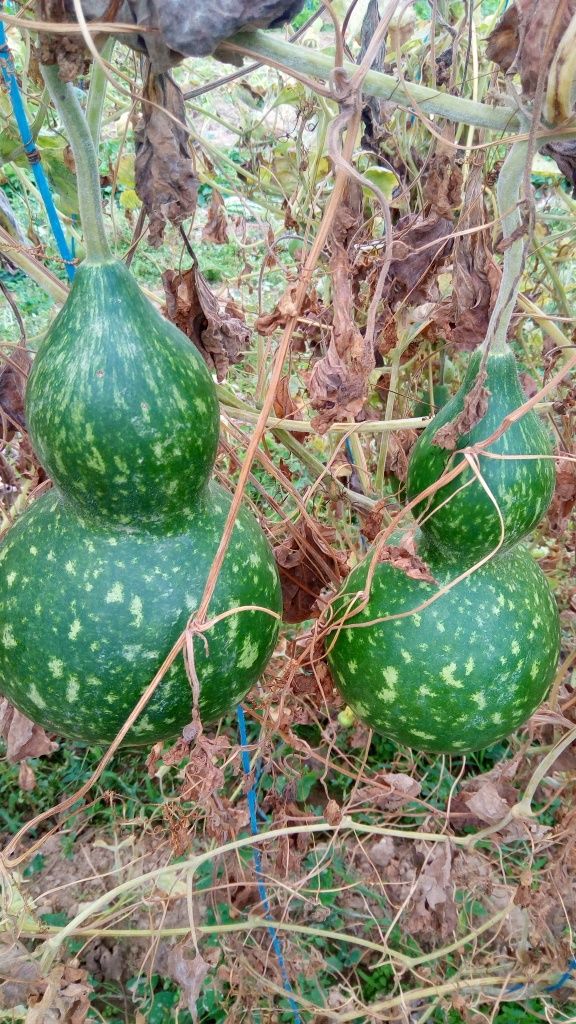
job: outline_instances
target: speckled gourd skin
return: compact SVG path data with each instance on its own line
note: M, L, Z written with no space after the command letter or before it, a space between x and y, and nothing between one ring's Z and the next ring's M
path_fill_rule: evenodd
M120 530L82 517L54 490L34 502L10 530L0 550L0 690L21 711L53 732L86 742L111 742L200 602L212 560L220 540L231 498L225 490L213 483L197 498L182 533L161 536L150 532ZM206 632L207 652L201 638L194 639L195 665L200 684L200 713L203 723L217 719L243 698L263 670L273 650L278 632L278 619L261 611L242 611L223 620ZM281 613L281 593L273 554L253 515L241 509L210 607L211 617L234 607L255 604ZM192 691L180 654L126 739L129 744L146 744L175 737L192 718Z
M465 553L470 559L470 564L495 550L501 537L500 519L491 499L477 480L456 494L459 487L474 474L467 469L451 483L441 488L414 509L414 516L427 516L421 527L428 537L448 551ZM503 549L510 548L535 527L544 515L552 497L555 479L554 461L550 458L523 458L502 460L480 457L480 470L503 515L505 530ZM452 457L454 466L463 458L433 443L439 429L453 420L462 411L465 396L476 380L482 355L479 350L472 354L462 386L457 393L439 412L417 440L409 463L407 481L407 497L412 500L441 477ZM487 378L485 384L490 393L487 413L471 431L459 438L457 450L485 439L499 426L506 415L520 406L524 400L513 352L507 346L504 351L490 354L486 362ZM550 455L552 449L550 435L536 414L530 412L511 426L490 446L489 451L499 454L525 456ZM444 506L439 507L452 493L452 497Z
M67 300L40 347L26 388L26 417L34 449L53 480L82 513L130 528L177 529L211 474L218 444L219 412L215 388L208 369L192 343L175 326L160 316L143 294L125 266L117 261L80 266Z
M398 742L420 750L454 754L481 749L500 740L522 724L543 701L553 678L559 653L560 631L557 608L544 573L522 546L495 557L420 612L359 628L347 624L338 632L331 632L327 638L328 660L335 684L357 716L377 731ZM437 586L410 578L387 562L377 565L367 608L349 621L354 624L414 609L437 592ZM446 559L445 554L429 547L423 553L437 582L444 583L462 573L462 565ZM365 585L369 564L369 557L351 572L335 605L336 616Z

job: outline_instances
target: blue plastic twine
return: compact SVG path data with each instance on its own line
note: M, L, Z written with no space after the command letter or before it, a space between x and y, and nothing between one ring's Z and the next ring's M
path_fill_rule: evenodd
M72 253L68 245L42 164L39 151L32 137L30 126L19 88L12 57L7 40L4 23L0 20L0 68L3 80L7 88L12 108L24 149L28 158L36 183L46 209L49 221L60 255L64 261L68 278L73 281L75 270ZM0 0L0 14L4 5Z
M259 835L258 818L258 804L255 783L250 779L251 774L245 716L243 708L239 705L237 709L238 729L240 738L242 767L245 777L249 781L247 796L251 835ZM272 946L278 962L283 984L296 1024L303 1024L297 1004L292 997L293 989L287 971L282 946L275 926L271 925L268 929ZM273 920L270 908L270 904L264 880L261 851L259 847L254 846L252 851L254 868L259 896L267 919Z

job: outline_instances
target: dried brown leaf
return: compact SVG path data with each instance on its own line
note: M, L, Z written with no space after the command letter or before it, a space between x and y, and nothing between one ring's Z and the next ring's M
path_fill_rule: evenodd
M203 241L212 242L216 244L226 244L229 240L227 225L227 217L224 202L218 190L213 189L211 202L208 213L207 220L202 232L202 237Z
M24 404L24 393L26 381L31 364L31 359L30 355L23 345L17 345L10 354L10 361L5 362L0 369L0 410L6 429L2 440L7 441L11 439L17 429L25 427Z
M324 816L327 822L332 825L338 825L342 819L342 812L340 806L335 800L331 799L326 805Z
M537 0L517 0L507 11L488 38L486 53L487 57L499 64L503 71L508 71L515 65L520 73L524 100L534 98L543 59L550 66L553 55L576 10L576 0L558 0L554 3Z
M346 555L333 547L337 530L315 522L300 520L295 526L287 539L275 547L274 551L281 582L284 608L283 617L286 622L297 623L320 614L318 600L322 591L330 585L337 586L346 573Z
M58 744L50 739L44 729L31 721L17 710L4 698L0 697L0 735L6 743L8 760L12 762L18 762L30 757L38 757L50 755L58 748Z
M162 242L166 224L180 225L183 221L193 217L196 210L198 183L189 146L188 135L184 127L180 127L166 111L185 125L186 119L183 95L179 87L169 74L154 75L149 73L143 89L142 113L134 132L136 153L135 166L135 188L149 217L150 227L148 241L151 246L158 247Z
M419 796L421 789L420 783L408 775L401 773L378 772L368 784L358 787L354 798L362 803L369 803L371 807L383 810L397 809L406 803L414 800Z
M361 221L362 209L362 191L355 182L350 182L335 216L330 234L333 320L332 332L327 352L314 366L309 383L311 404L318 414L312 421L313 427L320 433L325 432L334 421L358 417L366 399L369 375L375 366L375 354L371 340L366 339L354 323L354 277L347 249Z
M444 149L440 149L430 160L424 188L424 200L426 205L430 207L431 211L439 216L453 221L455 210L460 207L462 199L462 172L460 168L454 161L453 155Z
M389 563L395 568L401 571L410 578L436 584L436 582L424 560L419 556L404 543L397 546L384 546L380 552L379 559L380 563Z
M394 432L390 434L385 466L385 471L386 475L393 474L402 482L406 480L409 457L412 449L417 439L417 435L416 431L407 429Z
M452 245L451 235L454 229L452 221L433 213L427 216L419 214L409 214L401 218L395 227L393 249L393 257L388 275L389 287L388 298L397 303L409 296L411 304L417 304L428 299L432 273L437 267L438 263L449 255Z
M36 778L35 773L31 766L24 760L20 762L18 780L18 784L20 789L25 792L30 792L34 790L36 785Z
M496 785L488 781L472 794L464 797L464 801L473 814L483 822L490 824L500 821L510 809L511 804L500 794Z
M493 304L501 275L490 257L490 233L482 228L486 220L484 198L484 180L483 175L484 153L474 157L474 162L466 181L462 209L457 228L458 232L454 245L452 268L452 295L447 305L447 315L450 322L450 341L462 349L473 349L483 340L486 334Z
M235 316L220 312L218 301L205 279L197 267L193 267L181 274L171 270L166 271L163 276L167 315L194 343L210 367L214 368L219 381L224 379L231 364L239 363L249 343L249 330L244 321Z
M554 493L548 514L551 535L559 537L563 535L572 512L576 504L576 463L565 459L557 459L556 464L556 484Z
M464 398L464 408L456 417L438 430L433 440L434 444L449 450L454 450L460 438L468 433L482 420L487 410L490 392L483 386L487 376L486 369L481 369L473 386Z
M26 1024L48 1024L48 1022L57 1021L61 1024L82 1024L86 1019L90 1008L89 995L91 990L86 971L70 964L59 964L52 968L48 977L45 990L40 1001L30 1006L26 1019Z

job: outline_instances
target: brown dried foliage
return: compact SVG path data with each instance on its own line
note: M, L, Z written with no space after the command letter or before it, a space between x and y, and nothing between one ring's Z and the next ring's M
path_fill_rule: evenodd
M451 451L456 448L461 437L467 434L482 420L487 411L490 392L483 386L487 376L485 368L480 370L474 384L464 399L464 408L456 417L438 430L433 440L434 444Z
M311 404L317 413L311 423L319 433L325 432L333 422L356 417L363 407L367 392L369 375L375 366L375 357L371 341L365 338L354 322L354 292L352 267L348 252L349 245L361 222L362 208L362 190L355 182L349 182L333 222L330 235L330 270L332 281L333 326L327 352L313 367L309 387Z
M141 116L134 131L136 155L135 162L135 188L149 218L148 242L153 248L161 245L166 224L180 225L183 221L193 217L196 209L198 182L195 172L186 129L175 122L174 117L185 126L186 118L183 95L179 87L169 74L155 75L149 72L144 86Z
M534 99L543 59L551 59L576 10L576 0L557 0L553 3L540 0L517 0L507 10L487 39L486 56L500 66L503 71L508 72L513 68L519 70L524 99Z
M26 758L46 756L58 749L58 744L50 739L42 727L32 722L17 710L4 698L0 697L0 735L6 744L8 760L14 763L22 761Z
M283 620L289 623L298 623L319 615L321 610L319 600L322 591L331 586L338 586L347 571L345 554L333 546L337 535L336 530L319 523L301 519L294 527L287 539L275 547L274 552L281 581L283 601Z
M219 382L225 378L230 366L239 362L249 343L249 331L245 322L227 311L221 314L218 301L199 269L194 266L182 274L169 269L163 276L167 315L191 340L201 353L209 366L215 369Z
M202 232L202 239L207 242L211 242L215 244L225 244L229 242L228 225L224 202L220 194L217 189L213 189L211 201L205 225Z
M405 544L384 546L379 554L379 562L388 564L413 579L434 584L437 583L424 560L416 553L412 545L407 542Z

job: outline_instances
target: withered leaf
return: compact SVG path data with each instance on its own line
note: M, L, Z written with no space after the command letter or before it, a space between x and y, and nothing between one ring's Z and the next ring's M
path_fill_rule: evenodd
M31 366L31 358L29 353L23 345L18 345L13 350L10 356L10 360L5 362L0 369L0 409L5 427L4 440L7 441L11 439L17 429L25 427L24 407L24 393L26 380Z
M433 440L434 444L451 451L455 449L460 438L468 433L482 420L487 410L490 393L484 386L487 374L485 369L481 369L473 386L464 398L464 408L453 420L447 423L438 430Z
M388 449L386 455L385 471L386 475L393 474L402 482L406 480L410 453L417 439L417 433L413 430L407 429L394 432L390 435L389 440Z
M556 484L554 493L548 513L548 519L551 532L554 536L561 537L565 530L572 511L576 505L576 463L565 459L557 459L556 464Z
M283 620L290 623L298 623L321 614L318 602L322 590L331 585L337 585L346 574L346 555L334 547L336 530L316 522L300 520L295 526L287 539L275 547L274 552L280 576L283 600Z
M186 956L185 948L180 944L171 949L168 958L168 971L172 979L180 987L185 1004L194 1021L198 1020L197 1013L197 1003L203 983L211 967L198 952L192 960Z
M0 735L6 743L8 761L15 763L30 757L37 757L49 755L58 749L58 744L50 739L42 727L34 723L10 705L6 699L0 697Z
M34 790L36 785L36 777L33 768L25 760L21 760L19 768L18 783L20 789L25 792L30 792Z
M40 1001L30 1006L25 1024L46 1024L50 1021L58 1021L64 1024L83 1024L90 1008L89 996L91 990L86 971L70 964L59 964L52 968L48 977L45 990Z
M462 199L462 172L459 166L454 162L454 157L442 147L432 158L429 164L424 187L424 198L425 204L430 206L431 211L439 216L453 221L455 210L460 207Z
M411 303L415 305L429 298L428 291L429 278L438 261L448 256L452 246L451 236L454 229L452 221L433 213L427 216L419 214L409 214L401 218L395 227L393 249L393 256L388 275L390 300L401 301L409 295Z
M394 773L378 772L368 784L359 787L356 791L355 799L363 803L369 803L372 807L384 810L395 809L417 798L421 790L421 785L417 780L403 773Z
M326 354L314 365L309 384L311 404L318 414L312 421L313 427L320 433L325 432L334 421L356 417L362 409L366 398L369 376L375 365L375 355L372 341L365 338L353 321L354 301L353 286L354 278L348 252L348 246L361 220L362 206L362 194L359 184L349 182L334 220L330 234L333 320L332 333Z
M434 584L437 583L423 559L408 547L404 545L392 546L385 545L380 553L379 558L380 563L388 563L395 568L401 571L410 578Z
M549 143L541 149L542 154L547 155L554 159L558 167L572 187L574 192L576 192L576 140L572 139L566 139Z
M163 276L167 315L194 343L210 367L214 368L219 381L224 379L231 365L239 362L249 343L249 331L247 325L236 316L220 311L218 301L199 269L194 266L181 274L172 270L166 271Z
M487 57L500 65L503 71L509 71L515 64L520 73L524 100L534 98L543 59L550 66L556 49L576 10L576 0L558 0L554 3L537 0L517 0L507 10L488 38L486 53Z
M181 90L169 74L155 75L149 72L143 90L142 113L134 132L136 153L135 164L135 187L150 221L149 244L157 248L162 242L166 223L178 225L195 214L198 184L185 128L176 123L173 117L185 125L186 121L184 102Z
M208 213L207 220L202 232L202 239L208 242L212 242L216 244L226 244L229 240L227 225L227 217L224 202L219 192L215 189L213 189L211 202Z
M492 308L500 278L498 270L490 257L490 233L481 229L486 220L485 214L483 168L485 156L482 152L473 157L473 163L467 178L460 217L458 222L452 262L452 295L449 301L450 341L462 349L474 349L486 336Z

